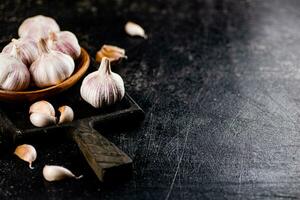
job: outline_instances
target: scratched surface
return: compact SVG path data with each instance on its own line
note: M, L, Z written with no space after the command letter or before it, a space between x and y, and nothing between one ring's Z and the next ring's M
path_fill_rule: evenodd
M159 0L148 1L110 0L77 2L73 1L30 1L13 0L0 2L0 39L4 40L14 37L18 26L25 17L41 13L52 16L57 19L62 28L74 31L82 44L92 55L103 43L116 44L126 49L129 59L114 69L124 77L127 90L146 111L146 117L143 124L133 129L103 129L99 125L98 130L133 158L134 164L132 177L124 182L108 185L100 184L74 144L64 140L42 141L35 144L38 151L38 158L34 165L36 170L30 170L25 163L11 155L1 152L0 167L0 199L120 199L125 200L150 199L296 199L300 197L300 69L300 2L296 0L285 1L281 0L193 0L189 1ZM50 184L44 181L40 174L44 164L57 164L66 166L77 174L83 174L84 178L77 181L73 180ZM143 25L149 35L149 40L127 37L123 31L123 25L128 20L133 20Z

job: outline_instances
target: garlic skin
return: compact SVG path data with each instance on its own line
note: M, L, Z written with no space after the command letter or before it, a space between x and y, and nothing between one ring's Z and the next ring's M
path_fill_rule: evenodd
M83 175L77 176L74 175L71 171L66 168L60 166L52 165L45 165L43 169L43 175L46 180L50 182L55 181L59 181L68 178L72 178L79 179L83 177Z
M55 115L55 110L53 106L48 102L44 100L43 100L36 102L31 105L29 109L29 114L36 113L41 113L52 116L54 117Z
M37 127L43 127L56 124L56 117L51 116L43 113L32 113L30 116L30 120L33 125Z
M35 149L32 145L24 144L19 146L15 149L15 150L14 154L16 155L21 159L29 163L29 168L32 169L33 169L32 164L36 159L37 155L37 153Z
M50 32L48 37L47 40L48 47L53 50L59 51L66 54L70 56L74 59L77 59L80 55L81 53L81 49L77 39L75 35L72 33L68 31L64 31L60 32Z
M130 21L125 24L125 31L128 35L133 36L139 36L144 38L145 39L149 38L148 37L145 32L143 28L139 25L133 22Z
M96 71L91 73L85 77L82 83L80 90L81 97L87 102L93 106L93 107L98 108L105 106L111 105L121 100L124 96L125 92L124 83L121 77L117 74L112 72L110 62L108 58L104 57L101 62L99 69Z
M59 123L60 124L70 122L72 122L74 118L74 113L71 107L67 106L60 106L62 107L58 107L60 108L58 109L61 114L59 120L58 124Z
M33 39L34 41L38 41L42 38L46 38L51 31L55 32L59 32L61 30L60 29L56 21L52 18L41 15L37 15L37 16L30 17L24 20L20 26L18 30L18 35L23 38L24 37Z
M14 45L16 46L19 52L17 55L18 60L19 59L28 67L37 59L39 55L37 46L35 42L33 40L25 38L21 38L17 39L12 39L12 40L8 45L3 48L2 53L9 54L11 54L13 50Z
M100 50L96 53L96 61L100 63L103 57L107 57L110 61L111 62L119 61L119 60L123 58L127 59L127 56L125 54L125 49L123 49L119 47L111 45L103 45Z
M18 59L17 58L19 53L17 47L14 45L10 55L1 53L0 56L0 88L5 90L16 91L20 91L25 89L28 88L30 81L30 74L25 64L24 64Z
M33 81L38 87L42 88L58 84L62 82L66 79L70 77L74 70L75 66L74 60L70 56L65 54L58 51L52 50L48 48L45 40L41 39L38 44L39 49L40 53L40 57L34 62L32 64L29 69L32 76Z

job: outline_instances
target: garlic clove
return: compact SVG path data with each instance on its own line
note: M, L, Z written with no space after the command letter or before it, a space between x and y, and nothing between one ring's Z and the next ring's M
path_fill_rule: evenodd
M41 113L51 116L53 116L54 118L55 114L55 110L53 106L48 102L44 100L36 102L35 103L31 105L29 110L29 114L36 113Z
M67 31L63 31L61 32L50 32L48 37L47 40L47 44L49 47L49 48L54 50L59 51L66 54L70 56L74 59L76 59L80 56L81 50L81 48L76 37L72 32Z
M57 23L53 18L44 16L42 15L38 15L36 16L30 17L24 20L20 26L18 30L18 33L20 37L25 38L30 38L34 40L35 41L39 41L40 38L46 38L51 31L55 32L59 32L61 30L60 29Z
M125 54L125 49L123 49L119 47L111 45L103 45L99 51L97 52L96 57L96 61L100 63L103 57L107 57L110 61L110 62L114 62L119 60L123 58L127 59L127 56Z
M93 72L86 76L83 81L80 90L81 97L87 102L93 106L93 107L98 108L111 105L119 101L121 101L125 94L125 89L123 79L117 74L111 71L110 61L105 56L102 60L98 71Z
M17 47L18 52L15 56L19 59L28 67L37 59L39 55L37 46L35 42L33 40L25 38L21 38L17 39L12 39L12 41L7 45L3 48L2 53L8 54L12 54L12 53L14 50L14 44L16 49Z
M66 168L60 166L52 165L45 165L43 169L43 175L46 180L51 182L52 181L59 181L68 178L72 178L79 179L83 177L83 175L77 176L74 175L71 171Z
M32 64L29 69L32 76L33 81L38 87L42 88L58 84L62 82L66 79L70 77L73 72L75 68L74 60L70 56L65 54L58 51L53 50L49 49L45 41L47 40L41 39L38 44L39 49L40 53L40 57L34 62Z
M0 88L6 90L16 91L20 91L25 89L28 88L30 81L30 74L26 66L21 61L16 58L16 56L18 53L16 46L13 46L13 49L10 55L1 53L0 56Z
M30 120L33 125L37 127L44 127L50 125L56 124L56 117L48 115L49 114L39 113L34 113L30 114Z
M139 25L133 22L130 21L125 24L125 30L128 35L133 36L139 36L144 38L145 39L149 38L148 37L145 32L143 28Z
M60 124L70 122L72 122L74 118L74 113L71 107L67 106L60 106L62 107L58 107L60 108L58 109L61 114L59 120L58 124L59 123Z
M37 153L35 149L32 145L24 144L19 146L15 149L15 150L14 154L18 156L21 159L29 163L30 170L31 169L33 169L32 164L36 159L37 155Z

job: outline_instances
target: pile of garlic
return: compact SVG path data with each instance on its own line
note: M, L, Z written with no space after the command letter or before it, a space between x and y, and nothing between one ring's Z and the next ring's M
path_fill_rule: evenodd
M26 90L30 85L34 85L40 88L43 88L59 84L71 76L75 68L74 60L80 56L81 48L75 35L68 31L60 31L60 28L56 21L52 18L41 15L30 17L23 21L19 28L18 33L20 37L19 39L14 39L6 46L5 46L0 54L0 89L6 90L17 91Z

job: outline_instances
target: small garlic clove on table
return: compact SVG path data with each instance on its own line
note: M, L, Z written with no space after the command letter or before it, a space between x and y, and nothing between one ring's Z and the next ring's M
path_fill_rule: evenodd
M41 113L46 114L51 116L55 116L55 110L53 106L48 102L44 100L43 100L36 102L30 106L29 113L29 114L34 113Z
M19 146L15 149L15 150L14 154L18 156L21 159L29 163L29 167L32 169L33 169L32 164L36 159L37 155L37 153L35 149L32 145L24 144Z
M75 176L69 169L59 166L53 165L45 165L43 169L43 175L46 180L50 182L53 181L57 181L62 180L68 178L72 178L79 179L83 177L83 175L79 176Z
M37 127L44 127L50 125L56 124L56 120L54 107L48 102L44 100L36 102L30 106L29 111L30 116L30 120L33 125Z
M106 57L112 62L118 61L123 58L127 59L127 56L125 54L125 49L123 49L119 47L111 45L103 45L100 50L96 53L96 60L97 62L101 62L102 58Z
M111 71L111 67L110 62L108 58L104 57L101 62L99 69L96 71L91 73L85 77L82 83L80 90L81 97L87 102L93 106L93 107L98 108L111 105L119 101L121 101L125 94L125 89L123 79L117 74Z
M58 124L59 123L60 124L70 122L72 122L74 118L74 113L71 107L67 106L60 106L62 107L58 107L60 108L58 109L61 114L59 120Z
M149 38L148 37L145 32L143 28L139 25L133 22L130 21L125 24L125 31L128 35L133 36L139 36L144 38L145 39Z

